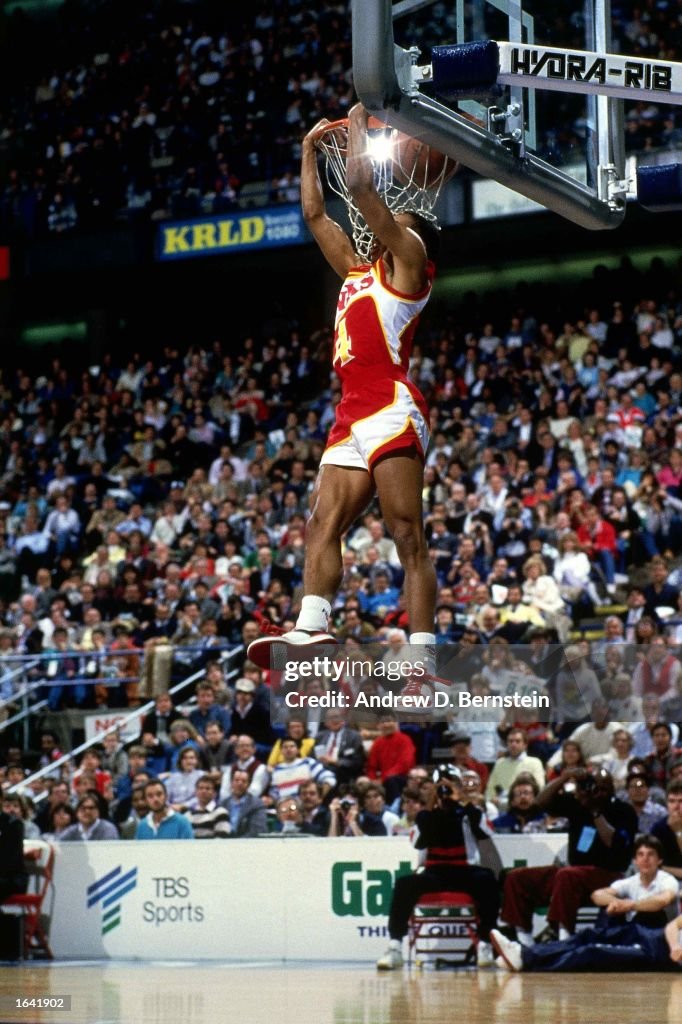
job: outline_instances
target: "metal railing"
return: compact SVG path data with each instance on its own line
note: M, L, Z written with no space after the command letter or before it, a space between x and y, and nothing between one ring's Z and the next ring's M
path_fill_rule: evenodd
M11 787L8 792L23 791L34 782L49 775L53 775L56 769L69 762L92 746L99 743L104 736L125 727L131 722L150 712L155 707L155 700L151 699L146 703L131 710L116 722L100 732L95 736L69 751L56 760L41 768L19 783ZM169 688L167 692L172 696L197 682L206 674L202 667ZM244 652L244 645L213 647L212 651L221 651L220 660L228 665ZM238 674L238 668L234 666L225 673L227 683ZM23 712L13 719L3 722L0 733L13 721L21 719ZM43 793L34 797L34 802L39 803L47 795ZM42 687L47 684L42 680L32 685L36 688ZM133 649L120 652L127 654L136 653ZM190 647L183 647L182 651L190 651ZM42 701L40 705L45 706L48 701ZM84 652L77 652L82 657ZM50 652L49 659L54 656ZM206 648L196 648L202 651ZM117 679L117 684L121 681Z

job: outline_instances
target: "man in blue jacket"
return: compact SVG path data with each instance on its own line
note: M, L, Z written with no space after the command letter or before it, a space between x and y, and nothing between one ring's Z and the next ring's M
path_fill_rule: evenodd
M162 781L152 780L145 785L145 795L149 813L138 824L135 835L135 839L194 839L192 826L185 816L174 811L168 806L166 789Z

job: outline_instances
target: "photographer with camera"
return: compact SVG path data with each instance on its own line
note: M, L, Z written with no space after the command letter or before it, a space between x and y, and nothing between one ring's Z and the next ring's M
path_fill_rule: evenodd
M399 821L398 815L387 809L385 802L385 790L379 783L370 783L363 789L358 802L353 795L341 795L330 803L330 820L328 836L352 835L365 836L387 836L392 834L393 828Z
M484 827L480 808L461 802L462 792L461 772L454 765L441 765L433 773L433 783L428 789L425 783L426 805L415 817L418 831L415 847L425 851L424 867L413 874L397 878L394 888L388 924L390 942L387 951L377 962L379 970L394 970L402 966L402 940L407 933L409 918L419 897L427 893L444 891L465 892L475 900L479 916L478 967L492 966L493 955L489 940L490 929L495 926L499 905L497 880L492 870L478 866L477 841L490 837Z
M568 865L513 869L505 877L501 920L515 929L518 940L524 945L532 945L531 927L534 909L548 904L548 925L539 938L544 942L567 938L574 933L578 908L589 903L591 894L597 889L607 888L624 874L630 864L637 827L637 817L632 807L615 798L613 781L609 772L602 768L590 772L583 768L568 768L538 794L536 808L554 817L565 817L568 821Z

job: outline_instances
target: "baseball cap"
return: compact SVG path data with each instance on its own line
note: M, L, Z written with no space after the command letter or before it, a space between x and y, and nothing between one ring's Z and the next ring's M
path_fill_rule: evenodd
M449 743L452 744L460 742L470 742L471 738L470 731L467 730L461 727L455 727L445 733L443 738Z
M256 688L255 683L247 678L241 677L243 678L238 679L235 686L235 691L239 692L250 693L254 692Z

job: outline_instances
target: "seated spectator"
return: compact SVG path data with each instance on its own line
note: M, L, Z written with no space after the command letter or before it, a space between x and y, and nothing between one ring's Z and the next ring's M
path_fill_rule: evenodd
M232 770L230 789L221 803L228 810L230 825L230 838L252 838L267 832L267 821L265 808L262 801L248 791L250 780L248 773L236 767Z
M566 607L562 598L556 582L548 573L546 563L542 557L533 555L525 561L522 570L524 578L523 589L523 600L541 613L546 624L557 630L560 640L566 641L571 624L566 612Z
M360 836L364 835L358 821L360 810L359 802L356 796L349 792L341 796L334 796L329 805L330 819L327 833L329 837L352 836Z
M486 799L480 776L474 770L463 770L462 774L462 790L461 803L470 804L482 811L486 822L490 825L498 816L499 810L495 803Z
M322 787L311 780L302 784L299 788L299 799L302 811L301 831L305 833L320 836L327 836L329 824L329 811L322 801L323 794Z
M115 797L119 801L129 798L138 775L138 773L143 772L148 773L148 754L146 748L140 744L134 744L127 750L129 767L126 776L120 778L115 787ZM165 769L165 757L164 759L164 771Z
M394 829L398 822L398 817L386 807L384 787L377 783L370 783L362 789L360 796L360 805L361 809L357 821L362 834L370 836L383 835L392 835Z
M627 728L621 728L614 733L612 747L606 754L593 757L591 763L605 768L612 776L616 791L623 789L627 780L629 762L632 754L633 739Z
M217 703L214 689L209 682L202 681L197 684L196 689L197 706L190 712L188 719L197 732L197 740L203 747L206 739L206 729L209 723L219 722L224 733L230 736L231 730L231 714L223 707Z
M653 801L650 797L649 785L646 776L636 774L627 776L625 788L626 800L635 811L638 821L637 833L646 833L651 832L656 824L667 815L665 808Z
M104 735L102 742L103 748L101 758L101 770L106 772L110 775L114 791L120 779L125 777L129 770L128 756L125 750L118 731L118 729Z
M559 745L555 740L553 732L548 722L538 720L537 711L531 708L516 708L511 716L505 717L504 724L497 727L501 736L506 736L511 729L521 729L526 737L528 755L538 757L544 764L557 750ZM537 692L542 692L544 687L541 681L528 676L528 686L537 686Z
M604 622L604 637L591 643L590 660L602 683L603 691L606 696L611 696L603 681L607 678L611 681L618 671L624 671L626 655L630 653L626 649L624 633L625 629L622 619L615 615L608 615Z
M522 773L516 777L509 790L508 809L499 815L491 822L495 833L533 833L547 831L547 815L538 807L536 802L540 789L532 774Z
M364 745L360 733L348 726L344 714L340 709L333 708L328 710L324 717L324 726L317 735L315 741L315 755L320 762L334 773L337 785L350 783L362 772L366 757Z
M100 818L100 807L93 793L91 793L80 798L76 807L76 813L77 823L70 826L63 831L59 837L60 842L110 840L119 840L119 834L115 826L110 822Z
M228 764L232 756L232 748L219 721L208 722L205 731L205 745L202 749L202 757L208 771L221 772L224 766Z
M567 938L575 929L577 911L595 889L607 886L623 875L630 863L637 826L636 814L631 807L615 799L612 780L608 772L596 768L593 775L582 769L569 769L543 789L537 797L537 807L555 817L568 819L568 865L512 869L505 878L501 919L516 930L517 937L525 946L532 943L531 929L533 912L536 907L549 904L547 934L554 939ZM564 788L569 781L575 788L567 794Z
M185 840L194 838L192 827L187 818L174 810L168 805L166 789L164 783L156 778L145 785L145 798L149 810L146 816L138 823L134 837L139 840L172 839L178 839Z
M201 755L201 745L199 741L199 736L194 726L186 718L181 717L170 726L170 744L166 750L171 772L177 770L180 756L185 749L193 749L199 759Z
M130 798L124 803L128 806L124 809L120 804L117 810L116 820L121 839L128 840L135 838L138 824L146 815L149 811L146 799L145 790L146 782L151 780L144 773L141 773L139 782L134 785Z
M618 654L618 661L622 659L615 648L608 653L606 658L607 666L607 671L601 680L602 688L606 694L610 682L612 695L609 701L609 713L611 718L625 724L637 722L642 716L642 700L632 695L632 682L630 674L622 671L620 663L615 674L609 680L608 664L614 654Z
M150 734L158 743L170 743L170 728L175 721L184 717L173 705L173 701L169 693L165 691L156 695L154 709L143 716L141 728L141 737Z
M591 721L579 725L567 737L579 743L583 755L588 761L597 756L607 754L611 748L614 735L623 728L621 723L610 720L609 705L602 697L593 700L590 711Z
M569 606L574 607L586 602L589 606L590 602L594 604L599 604L599 597L590 578L591 572L591 564L586 554L580 547L578 536L572 531L568 531L560 537L558 546L559 556L554 565L552 575L558 586L561 598Z
M590 560L599 563L606 580L606 590L608 595L612 596L616 593L615 572L617 549L617 542L616 533L612 525L602 517L597 506L590 504L585 507L584 519L577 531L578 541Z
M658 616L658 608L677 608L678 590L667 581L669 570L665 559L661 557L656 557L651 560L649 569L650 581L643 589L643 593L645 605L645 614Z
M527 739L522 729L511 729L506 738L507 753L497 760L490 775L486 789L486 799L492 801L499 809L506 804L511 785L521 772L528 772L534 777L539 786L543 786L545 782L545 772L542 763L538 758L532 757L527 754Z
M487 766L476 760L471 753L472 738L468 729L461 726L454 726L443 734L443 740L451 745L449 762L459 768L460 772L471 771L476 772L480 779L483 787L487 784L489 773Z
M594 701L602 697L597 675L587 663L585 651L577 644L569 644L564 651L565 664L557 673L552 725L555 735L561 740L568 737L578 725L589 721L589 712Z
M110 773L102 769L103 750L94 746L86 749L82 754L79 762L79 766L73 777L73 787L75 791L78 780L81 774L86 773L93 777L95 782L95 787L98 793L104 796L112 784L112 779Z
M299 744L301 756L309 756L313 754L316 743L315 738L307 734L307 724L305 716L301 715L291 714L286 725L286 738L294 738ZM281 746L283 737L275 741L266 764L271 768L282 761Z
M390 802L398 796L404 785L407 774L416 762L416 751L412 741L408 735L400 731L396 715L392 712L382 712L378 718L379 736L372 742L367 759L365 771L367 777L374 781L380 781L385 787L387 798Z
M262 798L270 786L271 774L267 766L256 757L256 745L253 739L246 734L238 737L234 746L234 762L223 769L219 800L222 802L230 791L232 783L232 773L237 770L246 772L249 779L248 791L253 797Z
M632 756L644 758L654 753L655 749L651 731L659 722L663 721L661 714L659 697L654 693L648 693L642 699L642 714L643 720L639 720L632 724L629 730L633 738L633 745ZM671 731L672 745L676 746L680 735L680 731L677 723L666 723Z
M471 735L471 756L477 761L485 765L489 771L496 760L502 748L499 727L505 719L505 710L501 708L486 708L485 721L481 721L481 707L461 708L453 728L462 728ZM488 680L481 672L474 672L469 679L468 689L472 697L485 697L491 694Z
M255 701L256 685L254 681L245 677L240 677L235 684L235 702L232 713L232 733L230 737L231 742L235 742L238 735L247 734L255 741L259 757L266 757L269 753L273 740L273 734L269 712L262 706Z
M633 673L632 685L634 694L640 697L653 693L662 701L669 700L677 696L678 692L678 684L682 678L682 665L677 657L670 650L664 637L658 636L652 638L650 643L644 652L644 657L639 658Z
M286 796L297 793L301 784L306 781L311 779L322 786L325 795L337 784L334 774L327 768L314 758L300 756L300 744L292 738L285 738L281 744L282 761L272 769L270 790L268 795L273 801L278 801Z
M303 834L303 810L301 801L296 797L288 796L278 801L276 805L276 819L275 832L283 834Z
M409 835L412 842L416 836L416 817L425 804L419 789L406 786L401 795L398 820L393 826L392 835Z
M41 837L48 841L59 841L64 831L72 825L76 823L76 813L73 807L69 803L61 802L51 806L48 817L45 830L41 833Z
M484 665L480 674L484 678L493 694L501 695L507 692L510 683L515 681L519 668L519 663L514 655L514 649L506 638L496 635L489 639L483 655Z
M7 813L19 818L23 823L24 831L24 839L39 839L41 835L39 827L32 818L32 811L33 805L29 798L17 792L13 793L6 793L3 798L3 810Z
M679 909L678 887L674 878L662 868L663 850L655 836L645 834L638 837L634 847L634 861L636 873L593 891L591 897L592 902L606 911L605 922L581 931L561 941L527 946L509 940L496 929L491 932L493 947L502 957L506 967L511 970L556 971L609 971L664 970L673 961L682 963L682 946L679 940L680 916L666 926L667 908Z
M664 721L654 723L650 730L654 750L644 758L648 775L654 785L665 790L670 777L671 766L682 756L682 750L674 747L672 742L673 732L672 725Z
M173 810L183 812L187 809L191 800L196 794L196 784L205 772L200 766L200 760L197 751L190 747L186 747L180 751L176 769L163 778L165 784L168 803Z
M47 797L42 800L39 808L36 814L35 820L41 832L47 831L50 814L53 808L59 804L65 803L71 806L71 791L68 782L64 781L59 781L49 778L47 781Z
M538 608L524 601L523 596L523 590L521 584L512 581L507 589L507 596L500 609L499 620L501 628L500 635L502 635L512 643L521 641L529 626L543 627L544 619Z
M653 826L652 833L661 843L663 847L663 862L665 870L676 878L682 886L682 771L680 777L671 781L667 787L666 800L667 817L659 821Z
M186 815L192 827L195 839L227 838L231 830L228 811L224 806L218 805L216 801L217 789L215 782L210 775L203 774L196 780L195 795L187 802Z

